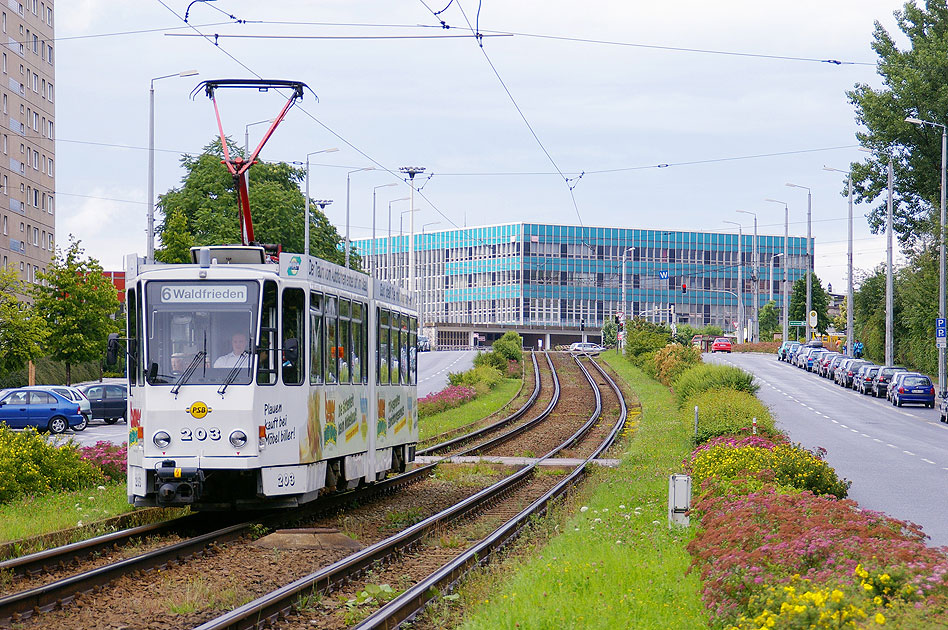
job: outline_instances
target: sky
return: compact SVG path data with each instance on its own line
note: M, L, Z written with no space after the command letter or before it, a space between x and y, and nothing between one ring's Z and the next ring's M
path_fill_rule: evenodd
M857 83L880 84L870 46L875 20L898 36L893 13L902 3L880 0L679 2L523 0L345 0L254 2L247 0L74 0L56 3L57 237L61 246L72 233L106 269L121 270L125 253L146 252L149 84L153 78L197 69L200 75L155 80L155 194L182 185L181 155L197 153L218 135L212 104L203 94L189 95L203 79L260 78L301 80L311 89L280 125L260 156L267 161L304 162L308 153L336 148L310 157L310 196L333 201L325 213L345 234L347 173L372 166L375 170L349 174L350 238L371 237L374 192L378 235L387 232L389 201L409 196L397 168L421 165L429 175L416 198L416 232L518 221L683 230L736 232L735 220L751 233L756 212L759 234L784 234L784 207L766 198L788 202L791 235L806 236L807 191L785 186L789 182L811 188L816 274L836 292L844 292L847 279L847 205L844 173L825 171L824 166L844 170L866 156L857 150L855 111L844 94ZM227 90L217 92L225 133L242 145L247 125L274 118L286 100L272 91ZM885 260L885 238L871 234L865 219L867 205L854 208L854 279ZM395 231L408 201L391 204ZM251 145L258 143L266 124L249 125Z

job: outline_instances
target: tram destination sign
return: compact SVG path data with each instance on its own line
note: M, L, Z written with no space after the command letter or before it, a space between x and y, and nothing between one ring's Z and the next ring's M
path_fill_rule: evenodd
M368 278L366 274L343 267L312 256L308 257L302 254L280 253L280 277L307 279L307 276L310 281L358 294L367 297L369 292L368 285Z
M161 288L161 303L243 303L247 301L247 285L231 284L224 285L190 284L171 284Z

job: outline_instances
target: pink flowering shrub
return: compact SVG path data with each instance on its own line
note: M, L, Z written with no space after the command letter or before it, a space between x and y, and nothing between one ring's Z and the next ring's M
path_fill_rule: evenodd
M841 588L846 593L865 591L883 574L899 582L898 602L883 600L883 588L868 601L894 623L893 615L911 615L912 602L924 602L929 609L944 614L948 609L948 584L945 579L948 562L943 549L931 549L924 544L925 536L917 525L889 518L881 513L859 509L856 502L814 495L809 492L781 493L766 484L760 490L743 495L706 493L695 504L692 515L701 521L700 530L688 546L696 570L700 571L704 585L703 597L715 621L722 624L737 623L745 614L757 619L769 599L767 590L803 578L809 590Z
M127 467L127 444L116 445L106 441L97 441L95 446L80 448L82 458L98 467L104 474L108 481L120 481L125 480Z
M475 398L477 394L474 388L461 385L452 385L442 390L419 399L418 403L419 417L426 417L458 406Z

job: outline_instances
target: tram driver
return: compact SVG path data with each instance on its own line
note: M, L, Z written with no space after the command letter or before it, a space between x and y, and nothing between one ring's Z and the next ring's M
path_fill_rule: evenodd
M237 365L242 356L248 355L248 339L246 333L238 332L233 334L231 341L232 351L217 358L214 362L213 368L232 368Z

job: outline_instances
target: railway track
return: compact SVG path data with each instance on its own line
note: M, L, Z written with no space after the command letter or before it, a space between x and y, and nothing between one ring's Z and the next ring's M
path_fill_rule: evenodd
M596 382L585 367L581 366L591 387L596 391L596 405L588 420L565 441L540 459L467 499L393 536L221 616L198 626L195 630L238 630L278 626L292 615L297 603L315 593L327 593L348 583L392 560L398 572L406 570L400 560L433 533L441 531L451 523L497 505L536 479L539 464L570 446L580 443L602 416L602 402ZM545 513L550 503L584 478L588 465L610 446L623 427L626 416L626 406L618 387L606 373L593 362L595 368L614 393L620 411L607 434L571 472L561 479L546 479L550 486L531 499L528 506L519 510L488 535L435 568L400 595L359 624L357 628L392 628L418 614L435 594L449 592L455 583L472 568L489 560L492 554L516 537L533 517Z
M0 569L17 580L46 573L71 573L54 581L0 596L0 624L7 625L24 621L35 615L64 607L84 596L101 592L111 582L125 575L139 575L198 558L226 543L243 537L260 528L270 529L340 511L351 505L370 503L430 477L437 465L429 464L375 484L346 493L328 495L313 505L302 508L289 515L285 512L272 513L243 522L233 519L224 528L220 526L220 515L196 514L168 521L132 528L2 562ZM183 532L189 537L184 540L159 546L155 549L110 563L104 556L117 553L124 547L158 537L179 535ZM535 405L540 391L540 379L537 375L534 392L524 405L505 420L522 417ZM85 571L77 571L78 566L98 559L100 565ZM553 399L544 413L548 415L555 403ZM533 372L537 373L535 354ZM552 363L547 356L551 371Z

